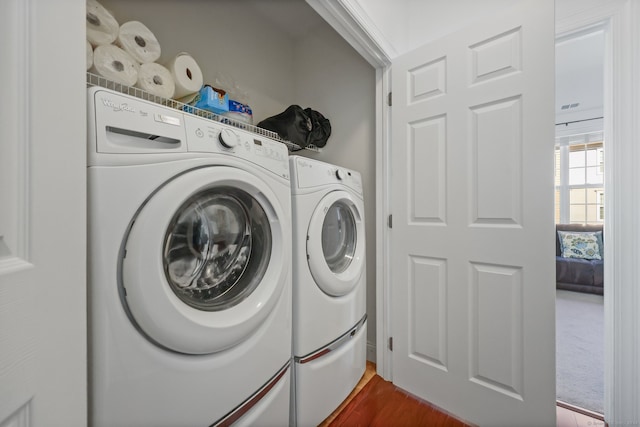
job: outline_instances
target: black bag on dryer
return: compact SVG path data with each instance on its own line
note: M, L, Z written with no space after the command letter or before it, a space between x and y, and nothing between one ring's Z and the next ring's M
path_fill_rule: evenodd
M297 145L304 149L309 143L309 137L312 130L312 122L310 118L302 107L295 105L291 105L286 110L281 113L263 120L257 124L257 126L277 133L280 137Z
M319 148L324 147L331 133L331 126L330 121L317 111L308 108L304 110L311 120L312 126L308 143L314 145Z

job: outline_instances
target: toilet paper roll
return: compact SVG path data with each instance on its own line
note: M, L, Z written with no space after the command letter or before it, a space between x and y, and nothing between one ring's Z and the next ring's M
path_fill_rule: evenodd
M117 38L119 30L119 24L110 12L108 12L97 0L87 0L86 7L86 28L87 40L95 47L101 45L107 45L113 43Z
M166 67L170 72L174 79L175 87L174 99L179 99L197 93L201 88L203 84L203 77L202 72L196 61L187 53L181 52L168 63L167 62Z
M172 98L175 90L175 83L171 74L168 69L161 65L156 63L147 63L141 65L138 74L138 78L136 86L151 94L165 98Z
M121 25L119 31L116 41L116 44L128 53L141 64L154 62L161 56L161 47L154 34L143 24L137 21L130 21Z
M93 65L93 48L89 42L88 40L86 43L86 70L89 70Z
M137 61L126 52L120 48L114 45L102 45L95 48L92 72L100 75L114 82L131 86L136 84L138 77L138 71L140 66Z

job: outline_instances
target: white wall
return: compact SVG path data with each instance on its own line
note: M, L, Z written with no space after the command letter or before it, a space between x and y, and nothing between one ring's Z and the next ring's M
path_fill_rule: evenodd
M241 1L184 1L158 0L151 2L143 0L102 0L102 4L111 11L120 24L130 20L137 20L143 23L154 33L162 49L162 55L158 62L165 63L182 51L190 53L198 63L204 75L204 82L214 85L218 76L228 76L249 93L249 103L253 110L255 123L282 110L293 102L293 40L284 32L256 14Z

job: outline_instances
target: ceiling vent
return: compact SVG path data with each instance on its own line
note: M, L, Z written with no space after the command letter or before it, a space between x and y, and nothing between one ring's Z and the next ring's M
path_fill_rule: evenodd
M578 107L581 104L577 103L574 103L570 104L566 104L561 106L561 110L566 110Z

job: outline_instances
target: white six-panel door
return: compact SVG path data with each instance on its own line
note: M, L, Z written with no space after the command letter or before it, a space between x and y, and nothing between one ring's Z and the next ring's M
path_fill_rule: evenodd
M0 77L3 85L0 113L0 426L84 427L87 421L86 310L86 141L85 53L85 2L81 0L1 0L0 5Z
M391 233L391 317L393 342L392 371L394 384L439 406L462 419L481 426L555 426L555 295L553 202L554 0L525 1L491 20L484 21L397 58L392 64L392 152L391 183L393 226Z

